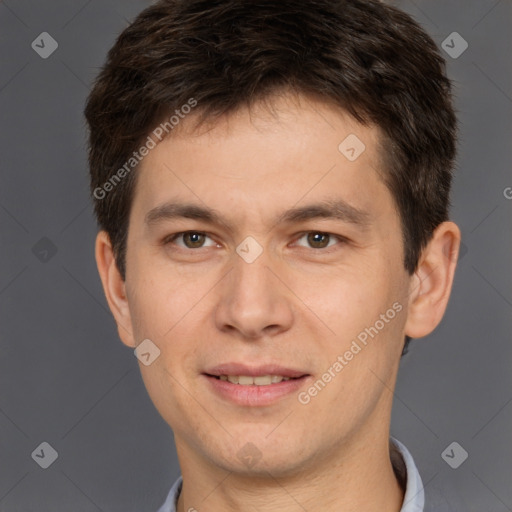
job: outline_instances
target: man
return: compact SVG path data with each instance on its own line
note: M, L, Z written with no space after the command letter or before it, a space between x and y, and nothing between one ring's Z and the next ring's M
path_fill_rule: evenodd
M449 194L455 151L456 124L444 62L431 38L406 14L379 1L310 0L306 1L160 0L142 12L118 38L87 102L86 115L90 130L91 188L100 229L96 244L96 258L105 293L123 343L135 350L149 395L174 434L182 475L174 484L159 512L260 510L281 512L300 510L390 512L449 510L447 501L426 500L422 482L409 450L389 434L392 399L400 358L410 339L429 335L441 321L450 297L461 233L448 216Z

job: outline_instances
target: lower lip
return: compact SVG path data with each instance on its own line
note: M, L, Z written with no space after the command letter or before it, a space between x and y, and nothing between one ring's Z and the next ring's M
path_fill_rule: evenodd
M252 385L242 385L230 383L229 381L224 381L208 375L203 374L210 384L214 392L222 397L240 405L253 407L270 405L282 398L298 391L305 383L310 376L308 375L298 378L262 386Z

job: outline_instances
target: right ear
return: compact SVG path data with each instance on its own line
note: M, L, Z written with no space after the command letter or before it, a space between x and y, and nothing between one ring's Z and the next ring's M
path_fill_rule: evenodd
M101 230L96 237L95 254L98 271L102 282L104 292L110 309L116 322L120 339L126 345L135 349L136 345L133 336L131 316L128 301L126 295L126 288L125 283L117 267L112 245L109 237L106 231Z

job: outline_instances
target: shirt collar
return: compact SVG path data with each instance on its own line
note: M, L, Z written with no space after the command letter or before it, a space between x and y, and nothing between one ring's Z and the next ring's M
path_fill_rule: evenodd
M397 448L394 452L399 457L393 456L393 448L391 446L393 467L398 478L402 475L406 488L403 503L400 512L423 512L425 499L422 481L419 473L412 456L408 450L401 442L390 436L390 441ZM176 512L177 502L182 486L182 477L180 476L173 484L164 503L157 512Z
M405 467L404 471L405 475L406 487L403 503L400 512L423 512L425 500L423 484L418 470L411 454L405 446L401 442L390 436L390 441L394 444L402 458L403 464Z

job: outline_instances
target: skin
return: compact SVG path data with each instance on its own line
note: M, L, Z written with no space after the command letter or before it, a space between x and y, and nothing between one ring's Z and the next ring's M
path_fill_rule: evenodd
M440 224L424 251L414 276L404 270L400 220L391 194L380 178L379 129L361 125L341 110L313 98L288 94L273 98L273 113L261 103L225 116L206 128L194 131L188 117L142 161L129 221L126 282L119 275L108 236L100 231L96 244L96 259L106 295L124 345L134 348L147 337L159 347L161 354L149 367L139 363L142 376L154 405L173 430L184 482L178 505L178 511L290 511L313 510L355 512L399 512L404 494L393 473L388 444L392 399L405 333L416 339L430 334L441 321L450 295L460 242L460 231L452 221ZM397 301L404 307L307 405L299 403L296 392L267 407L238 406L214 393L202 372L213 365L234 361L254 365L273 362L311 374L301 391L307 390L346 352L359 333L376 322ZM315 219L286 224L274 220L287 209L338 197L367 213L368 224L364 227L337 219ZM194 219L166 219L148 226L144 216L158 205L174 199L216 209L231 228ZM355 161L349 161L337 147L350 134L356 134L367 148ZM235 250L248 235L254 237L264 251L253 263L246 263ZM251 468L236 454L250 441L262 456ZM208 235L204 238L181 238L165 241L170 234L194 230ZM308 239L307 232L333 234L318 241Z

